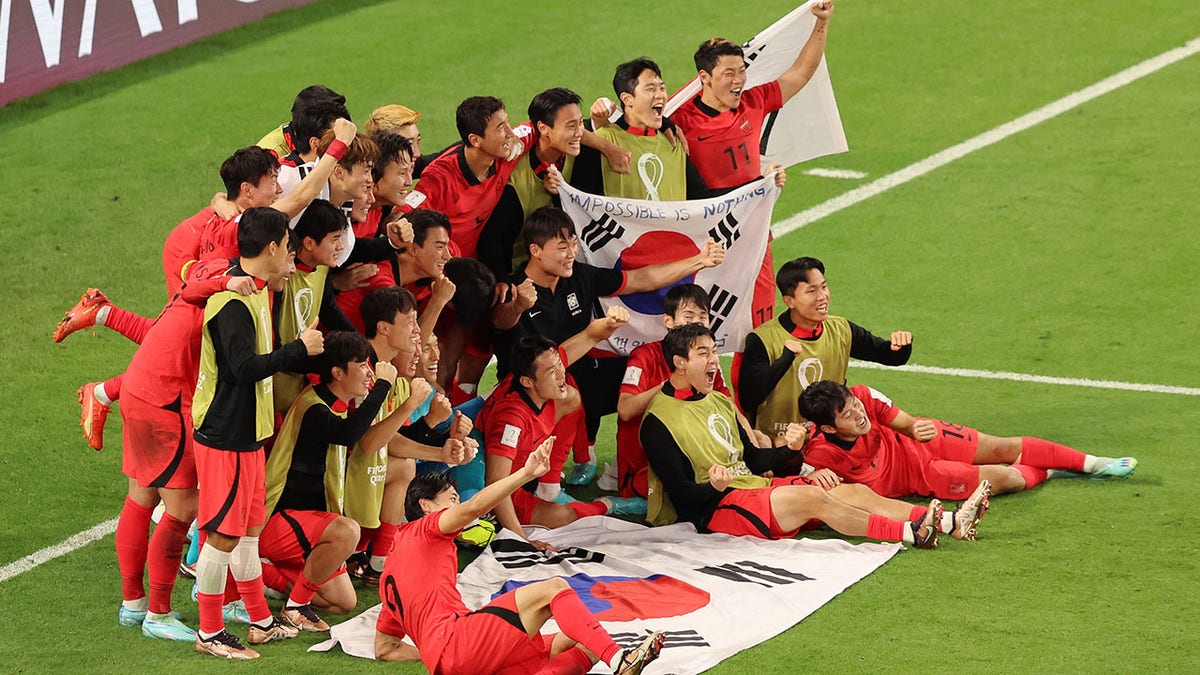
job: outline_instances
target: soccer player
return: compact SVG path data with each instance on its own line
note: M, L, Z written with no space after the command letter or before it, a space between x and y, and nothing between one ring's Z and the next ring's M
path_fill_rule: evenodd
M359 525L342 514L347 500L345 452L363 438L388 399L398 373L388 361L376 362L373 371L368 361L371 350L368 340L357 332L333 331L326 336L319 384L305 388L288 411L266 464L266 511L271 514L260 537L259 554L270 560L281 579L272 587L290 591L281 617L300 631L323 632L330 628L310 606L319 592L321 606L342 614L354 608L358 602L343 563L359 543ZM348 407L352 400L357 402L352 412Z
M812 384L799 395L800 412L817 427L804 449L807 463L834 471L842 480L865 484L884 496L932 495L942 499L962 499L982 484L990 483L993 494L1002 494L1030 489L1060 471L1089 474L1098 478L1131 476L1138 463L1134 457L1113 458L1093 456L1056 443L1033 437L995 437L955 423L913 417L897 407L883 394L862 384L849 389L837 382L825 381Z
M791 66L777 80L745 90L747 66L742 46L722 38L714 38L702 43L693 57L702 87L701 93L678 108L670 117L687 139L689 157L710 189L717 193L723 193L757 179L763 173L761 165L761 136L765 118L782 107L808 83L823 57L834 0L827 0L812 7L816 21L810 37ZM757 326L771 319L774 311L773 262L769 244L756 282L752 308L752 322Z
M621 675L635 675L658 656L664 643L663 632L651 633L637 648L621 650L564 580L555 578L529 584L499 597L478 610L469 612L455 586L459 558L453 541L460 531L496 506L528 481L536 480L548 471L552 439L546 439L533 450L520 467L462 504L452 483L442 474L419 475L410 486L405 502L408 523L399 532L380 585L381 611L376 627L375 658L386 661L422 661L432 674L522 672L585 673L599 660ZM552 636L539 635L542 625L552 617L563 632ZM414 575L411 567L419 561L424 573ZM401 642L407 634L417 648Z
M423 156L421 147L422 137L417 124L420 120L420 113L400 104L388 104L379 107L372 111L364 126L364 132L373 137L382 132L390 132L398 134L408 140L412 148L413 172L414 178L419 178L424 168L432 158L428 156Z
M912 334L906 331L894 331L886 341L844 318L829 315L830 294L823 263L815 258L801 257L784 264L776 276L776 284L789 311L758 327L747 336L736 386L739 405L756 429L773 438L784 431L789 423L803 421L797 403L800 392L810 384L822 380L844 382L850 358L897 366L905 364L912 354Z
M232 573L251 620L248 642L256 644L295 636L298 632L272 616L264 598L257 538L266 522L263 441L273 432L273 406L271 398L271 376L280 370L301 368L306 356L321 353L324 338L313 326L307 329L293 342L271 352L272 332L268 293L261 290L247 297L224 292L211 296L205 308L199 373L193 406L194 442L200 494L197 527L208 534L196 565L200 626L195 648L200 652L228 658L249 659L259 655L225 630L222 608L227 573ZM238 226L239 260L229 271L228 275L253 277L257 286L281 288L290 272L287 215L270 208L250 208L243 214Z
M345 97L322 85L312 85L300 91L295 98L291 111L291 120L265 135L256 145L270 151L278 158L285 158L299 147L307 150L309 146L304 141L312 142L310 136L306 136L303 131L297 132L296 128L305 126L296 122L311 109L329 102L345 107ZM304 139L299 143L295 142L297 138ZM346 113L345 119L350 119Z
M294 116L292 122L289 126L295 148L289 153L279 156L279 180L280 186L285 194L290 193L313 168L320 158L319 148L323 137L337 119L351 119L343 101L325 100L315 102L302 111L299 116Z
M939 499L932 500L927 508L882 497L863 485L836 483L831 471L815 472L806 478L798 475L804 457L794 445L758 448L738 422L731 398L713 390L720 364L712 332L695 322L672 329L663 340L663 351L672 365L672 375L648 406L639 435L651 467L648 520L655 525L684 520L705 531L770 538L790 538L812 520L821 520L842 534L909 543L919 548L935 548L942 509ZM760 475L772 471L772 479Z
M523 271L512 275L508 281L516 291L511 300L493 310L493 323L497 330L498 373L505 374L509 369L508 356L515 341L524 335L542 335L559 344L584 330L592 319L592 308L599 298L659 289L704 269L720 264L724 258L724 248L709 238L703 251L689 258L628 270L602 269L576 261L578 242L573 221L561 210L553 207L541 207L527 219L522 232L532 256ZM582 395L586 419L587 448L575 447L575 465L565 482L578 485L589 484L596 474L594 443L602 416L616 412L619 385L625 371L625 359L609 352L595 350L582 358L570 369Z

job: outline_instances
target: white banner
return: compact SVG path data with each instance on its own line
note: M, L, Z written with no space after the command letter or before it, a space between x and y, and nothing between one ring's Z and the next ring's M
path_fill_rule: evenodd
M618 644L626 647L641 641L648 632L662 630L668 635L661 657L647 668L646 673L698 673L743 650L784 632L904 549L900 544L867 543L855 545L836 539L821 540L797 539L774 541L717 534L698 534L689 523L653 528L597 515L554 530L532 528L532 536L557 546L557 552L540 552L506 531L459 575L458 587L468 608L477 609L499 595L526 583L563 576ZM339 644L348 654L372 658L376 607L333 628L330 639L309 650L326 651ZM559 631L552 619L542 630L545 635ZM597 666L593 672L608 673L607 667Z
M764 123L761 142L763 167L778 162L786 167L821 156L846 152L848 148L825 59L823 57L811 80L780 110L768 116ZM743 45L747 64L747 89L776 79L790 67L809 38L816 19L810 9L818 0L810 0L777 21ZM664 112L668 116L702 90L698 76L670 98Z
M771 178L761 179L714 199L666 202L612 198L581 192L564 183L560 188L562 207L576 225L579 242L579 259L596 267L628 270L690 257L700 252L710 237L726 246L724 263L683 279L677 283L697 283L709 292L712 328L722 354L740 350L752 326L751 308L754 283L766 249L774 205L780 192ZM667 332L662 322L663 299L670 286L659 290L601 299L603 309L618 303L630 309L631 323L617 331L601 348L625 355L642 343L660 340Z

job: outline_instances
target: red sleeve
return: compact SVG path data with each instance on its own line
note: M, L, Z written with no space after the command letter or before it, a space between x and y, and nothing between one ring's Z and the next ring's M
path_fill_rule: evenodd
M425 168L419 181L415 187L407 196L404 203L398 207L402 212L407 213L420 208L437 210L448 214L455 201L455 195L450 194L444 176L446 163L456 161L456 154L449 150L432 162Z
M823 435L816 435L804 447L804 461L817 469L828 468L840 476L845 477L850 474L841 466L848 455L825 439Z
M898 416L899 411L885 395L874 389L865 385L857 385L851 388L851 392L863 403L867 413L873 424L878 423L885 425L889 424Z
M748 91L743 93L744 98L748 97L751 104L765 115L780 109L783 105L782 95L780 86L777 81L772 81L765 84L754 87Z
M424 540L435 542L448 539L452 539L457 536L458 531L447 534L442 531L440 525L440 518L447 509L443 509L429 514L417 520L417 528L414 533L414 535Z
M485 453L515 459L522 448L528 445L532 433L513 412L510 407L501 403L488 415L484 431L485 447Z
M650 383L648 375L653 371L647 357L652 352L645 344L634 349L628 357L626 370L618 393L639 394L654 386L661 385L661 383ZM659 343L649 343L658 348Z
M214 215L206 222L200 236L199 254L200 260L215 259L226 259L238 257L237 238L237 222L240 217L228 221Z

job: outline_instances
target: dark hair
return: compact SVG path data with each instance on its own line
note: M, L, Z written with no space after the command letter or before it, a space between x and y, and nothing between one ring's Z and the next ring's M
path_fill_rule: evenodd
M617 66L613 80L614 91L619 100L622 93L634 94L639 78L644 71L650 70L661 78L661 70L655 62L645 57L641 57Z
M468 98L459 105L456 112L456 125L462 141L466 145L470 145L468 137L473 134L482 138L485 134L490 118L496 113L505 108L504 102L499 98L488 96L477 96Z
M670 329L662 340L663 351L672 372L676 369L674 357L678 356L688 360L691 348L697 339L704 336L713 337L713 333L709 328L697 323L690 323Z
M291 111L293 120L306 109L322 101L329 101L345 106L346 98L324 85L310 85L299 92L295 98Z
M825 268L822 262L816 258L802 257L786 262L780 269L776 276L776 285L783 296L791 295L800 283L806 282L809 270L816 269L824 274Z
M270 151L257 146L249 146L237 150L223 162L220 168L220 175L225 187L227 198L231 201L238 199L243 181L256 186L263 177L273 172L278 172L279 162L275 155Z
M534 363L539 356L548 351L557 351L558 347L552 340L541 335L528 335L520 338L513 346L510 358L511 370L515 382L521 377L536 378Z
M406 313L417 310L417 301L410 291L400 286L392 286L374 289L365 296L360 306L360 312L364 327L364 333L367 338L374 338L377 334L377 328L380 321L392 323L398 313Z
M844 408L846 403L853 395L851 391L843 385L833 381L823 380L809 385L800 395L798 399L798 405L801 416L819 426L823 425L836 426L836 417Z
M412 155L411 143L408 138L391 131L380 131L370 137L379 148L379 156L372 169L373 179L377 182L383 177L384 173L390 164L399 162L402 154L411 159Z
M553 206L544 206L537 209L528 216L523 225L522 234L525 242L543 247L550 241L557 238L568 240L576 234L575 224L563 210Z
M704 71L710 74L721 56L735 56L744 59L744 51L742 46L727 39L717 37L701 43L694 55L695 65L698 71Z
M356 331L333 331L324 336L324 350L321 357L320 383L327 384L333 380L333 368L339 368L346 372L350 363L355 362L365 362L371 357L371 347L366 337Z
M339 118L349 119L349 113L343 102L339 103L333 100L318 101L302 110L298 114L294 113L290 127L293 143L298 153L306 153L312 150L309 144L311 138L321 138L326 131L331 129L334 121Z
M319 245L327 235L344 230L347 223L346 215L340 209L324 199L314 199L304 211L293 230L293 237L297 239L299 248L305 238L311 238Z
M410 481L405 497L404 505L407 522L413 522L425 515L419 502L423 499L433 500L446 489L457 487L447 472L435 473L419 474Z
M555 87L544 91L538 94L531 100L528 110L529 119L536 129L536 124L540 122L553 127L555 118L560 108L572 104L581 105L582 101L579 95L568 89L560 87Z
M348 171L352 170L358 163L374 163L379 159L380 153L379 146L369 137L361 133L356 133L355 137L348 146L347 150L338 164ZM333 129L328 129L321 137L318 153L323 155L336 137Z
M447 261L443 270L446 277L455 284L455 292L451 300L457 321L465 328L472 328L490 314L496 282L493 272L479 260L472 258L456 257Z
M700 286L696 284L680 284L669 289L664 298L664 314L673 317L685 300L689 301L706 312L710 311L710 300L707 292Z
M262 254L271 243L281 244L288 231L288 217L284 213L269 207L252 207L243 212L238 224L237 236L239 256L245 258L255 258Z
M443 227L449 235L452 231L451 223L448 217L442 212L431 209L416 209L403 216L413 227L414 243L418 246L424 246L429 230Z

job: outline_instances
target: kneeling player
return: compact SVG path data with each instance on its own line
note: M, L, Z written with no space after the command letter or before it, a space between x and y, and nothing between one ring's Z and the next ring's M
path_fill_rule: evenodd
M1084 473L1099 477L1123 477L1132 474L1138 463L1134 457L1113 458L1092 456L1050 441L1029 437L995 437L958 424L913 417L893 405L890 399L872 388L860 385L849 388L830 380L813 383L799 397L800 412L817 426L817 432L805 447L806 459L813 466L828 468L847 481L865 484L884 496L930 495L945 499L960 499L973 492L982 483L990 482L993 493L1002 494L1030 489L1050 476L1053 470Z
M658 656L664 642L661 631L648 636L637 648L622 651L561 577L530 584L505 594L475 612L468 610L455 586L458 562L454 539L463 528L486 513L522 485L547 473L553 440L551 436L527 456L521 468L482 489L475 497L461 504L453 484L442 474L418 475L409 486L405 504L408 523L399 530L379 588L383 607L376 627L375 658L387 661L422 660L433 674L469 673L586 672L600 659L616 673L634 675ZM540 628L552 617L564 633L551 636L539 635ZM410 566L419 561L424 573L414 575ZM411 637L416 650L401 641L405 634Z
M802 457L789 447L758 448L737 422L733 402L712 388L720 364L711 331L697 323L672 329L663 340L664 353L673 366L671 376L648 406L641 429L641 440L651 466L649 520L656 525L685 519L703 530L768 538L792 537L811 520L821 520L842 534L911 543L920 548L935 548L941 511L940 501L932 500L928 509L879 496L864 486L832 482L826 472L812 474L812 478L780 476L797 473ZM770 478L760 475L770 471L777 476Z

